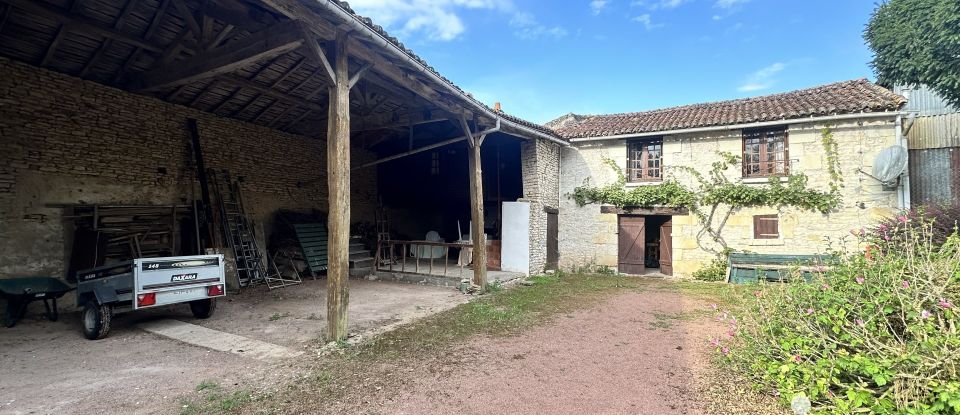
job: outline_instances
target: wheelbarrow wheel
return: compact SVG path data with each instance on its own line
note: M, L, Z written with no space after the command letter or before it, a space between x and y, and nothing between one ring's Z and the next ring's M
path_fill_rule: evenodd
M215 310L216 306L216 299L205 299L203 300L199 300L191 301L189 304L191 311L195 318L202 319L206 319L212 316Z
M82 315L82 322L83 332L86 338L92 340L96 340L104 338L108 335L110 329L112 314L112 309L110 305L100 305L93 301L88 301L84 307Z

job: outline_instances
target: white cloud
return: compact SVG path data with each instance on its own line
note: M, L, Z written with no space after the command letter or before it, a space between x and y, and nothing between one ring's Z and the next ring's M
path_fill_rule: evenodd
M635 0L630 3L630 7L645 7L651 10L666 9L671 9L676 8L690 1L691 0L653 0L655 1L647 0Z
M549 27L542 24L530 13L526 12L517 12L511 19L509 23L514 30L514 35L521 39L535 39L543 37L560 38L567 36L568 32L565 28L558 26Z
M786 68L787 64L781 62L777 62L766 67L760 69L749 75L744 83L736 89L741 92L753 92L767 89L771 87L777 82L775 76Z
M714 6L718 8L725 9L729 9L747 2L750 0L717 0Z
M598 15L605 9L608 4L608 0L592 0L589 4L591 10L594 15Z
M369 16L375 23L386 27L392 30L399 30L399 35L410 35L414 33L424 33L428 39L434 40L447 41L455 39L467 29L457 13L458 9L483 9L509 11L515 9L511 0L352 0L349 5L361 15Z
M637 22L643 24L648 31L664 26L663 24L657 24L653 23L649 14L642 14L631 19L632 21Z

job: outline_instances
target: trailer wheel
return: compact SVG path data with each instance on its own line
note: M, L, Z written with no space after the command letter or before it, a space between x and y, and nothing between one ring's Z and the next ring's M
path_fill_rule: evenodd
M88 301L84 306L82 317L82 322L83 332L86 338L90 340L98 340L106 337L110 329L112 314L112 307L109 305L100 305L93 301Z
M216 306L216 299L205 299L203 300L199 300L191 301L189 304L191 311L195 318L202 319L206 319L212 316L215 310Z

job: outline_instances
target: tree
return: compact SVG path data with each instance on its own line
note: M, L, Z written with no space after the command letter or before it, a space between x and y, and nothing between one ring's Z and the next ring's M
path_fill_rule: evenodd
M877 6L865 30L864 37L874 54L871 64L878 76L879 83L890 86L897 84L912 85L927 85L955 106L960 107L960 0L890 0Z

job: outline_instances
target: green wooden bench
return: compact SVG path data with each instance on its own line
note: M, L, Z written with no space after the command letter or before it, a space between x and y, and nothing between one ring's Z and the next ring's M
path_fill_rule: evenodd
M729 258L728 282L737 284L756 283L762 279L766 281L781 282L785 280L791 270L798 269L803 277L808 281L812 279L815 272L822 270L828 258L824 255L792 255L770 254L740 253L730 253Z

